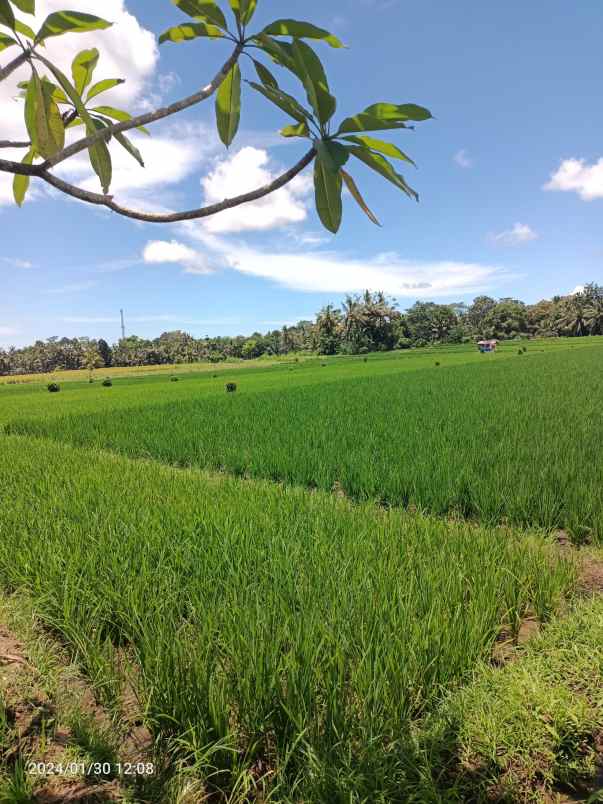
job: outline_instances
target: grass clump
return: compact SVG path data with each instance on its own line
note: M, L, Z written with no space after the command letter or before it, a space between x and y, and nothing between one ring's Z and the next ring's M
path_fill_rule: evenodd
M47 385L47 390L51 393L56 393L60 392L60 386L57 382L52 382Z
M105 387L112 387L113 383L111 379L112 378L105 378L102 383L102 386Z
M517 651L516 656L502 669L484 665L470 685L452 694L434 720L426 742L434 752L433 766L446 771L439 777L453 779L452 787L462 796L456 800L522 802L548 802L556 787L562 787L585 793L596 772L597 742L603 728L603 599L599 597L580 602L568 616L556 619L538 636Z
M228 382L225 387L227 393L235 393L237 390L237 384L234 382Z

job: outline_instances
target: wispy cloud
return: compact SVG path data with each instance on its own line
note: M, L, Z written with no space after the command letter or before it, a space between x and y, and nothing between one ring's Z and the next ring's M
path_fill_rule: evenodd
M10 266L18 269L25 270L33 268L33 263L27 260L17 258L5 257L0 257L0 261Z
M603 198L603 157L589 166L584 159L571 158L562 161L559 167L551 176L549 182L544 185L543 190L550 191L576 192L582 200L587 201Z
M186 273L203 274L213 273L206 256L175 240L170 241L152 241L147 244L143 253L144 262L150 264L179 264L183 266Z
M496 234L492 235L492 239L496 244L508 246L514 246L535 240L539 238L539 234L532 229L528 224L524 224L517 222L510 230L506 230Z
M83 292L91 289L95 287L99 284L97 280L88 280L86 281L71 283L56 288L48 289L44 292L48 295L67 295L67 294Z
M474 163L473 159L470 157L465 149L460 149L462 150L457 151L453 158L456 164L462 168L467 169L472 167Z
M17 335L19 331L12 327L0 326L0 337L11 337Z

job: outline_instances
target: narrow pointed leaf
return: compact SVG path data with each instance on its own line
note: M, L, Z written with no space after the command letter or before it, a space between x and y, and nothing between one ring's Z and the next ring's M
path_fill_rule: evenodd
M94 30L102 30L109 27L113 24L97 16L75 11L61 11L50 14L46 19L36 37L36 41L40 42L52 36L58 36L67 33L82 33Z
M420 122L433 118L431 114L426 108L413 104L407 104L399 105L381 102L370 106L365 110L365 114L384 120L403 122L410 120Z
M417 201L419 200L418 194L409 186L401 175L397 173L393 167L386 158L369 150L355 146L348 146L349 152L373 170L392 183L410 197Z
M79 116L84 122L87 136L92 135L97 129L97 125L88 112L81 98L64 73L50 61L38 54L38 58L53 74L73 104ZM112 177L112 164L109 150L104 140L99 140L88 148L91 165L99 178L104 193L108 194Z
M270 70L261 63L254 59L253 60L254 66L259 79L264 86L267 87L279 90L278 82Z
M13 182L13 193L15 201L20 208L23 203L30 184L30 176L15 175ZM35 154L35 150L31 148L22 160L22 164L32 165Z
M10 47L18 44L15 39L4 33L0 32L0 52Z
M94 84L89 90L87 95L86 102L90 101L91 99L104 92L121 84L125 83L125 79L104 79Z
M31 14L31 15L35 14L35 0L12 0L13 4L21 11L24 13Z
M352 117L345 119L339 127L338 134L349 133L372 131L389 130L410 128L407 124L403 122L391 120L383 120L363 112Z
M304 86L308 100L320 123L324 125L331 119L336 109L336 101L329 91L325 72L320 60L310 46L299 40L294 40L291 49L292 57L296 67L295 72Z
M88 50L83 50L75 57L72 63L72 73L74 86L79 95L82 96L85 89L90 83L100 55L98 50L96 48Z
M257 0L239 0L241 20L244 25L247 25L251 20L255 12L257 5Z
M351 175L341 168L340 172L345 183L351 195L370 220L377 226L381 226L379 221L367 205Z
M289 36L302 39L305 38L324 41L334 48L340 48L344 47L343 43L335 36L329 32L306 22L289 19L281 19L272 23L263 30L263 33L276 36Z
M241 107L241 75L239 65L235 64L230 71L218 90L216 97L216 111L217 125L220 138L226 147L230 146L235 137L239 127Z
M301 137L309 137L310 133L307 123L303 122L296 125L291 125L287 126L280 130L280 134L284 137L288 138Z
M167 41L175 43L179 43L196 39L201 37L220 38L224 36L223 32L219 27L203 22L196 22L194 23L186 23L171 28L165 31L159 38L159 43L161 44Z
M8 27L12 30L15 30L15 20L14 13L8 0L0 0L0 25L4 25Z
M114 136L118 143L120 143L125 150L144 168L145 164L142 156L139 150L133 144L130 139L126 137L123 133L116 133Z
M336 234L341 225L342 213L342 201L341 197L342 187L342 178L340 173L334 173L324 163L319 154L315 161L314 171L315 199L317 211L321 221L327 230Z
M339 173L341 167L346 164L349 158L349 150L337 142L317 140L315 146L320 157L325 167L335 174Z
M132 119L132 115L125 111L108 106L97 106L99 107L94 107L89 111L110 117L120 122L126 122ZM150 136L150 132L143 125L136 128L141 132Z
M216 25L225 30L227 29L227 24L225 16L217 4L211 0L172 0L173 3L185 13L193 18Z
M286 43L280 42L263 33L261 33L253 38L253 42L257 44L274 62L294 72L294 63L291 54L284 46Z
M346 141L378 152L386 156L408 162L416 166L414 161L408 155L403 152L394 144L368 136L354 136L352 135L341 138Z
M30 40L34 42L36 36L33 30L27 25L20 21L16 19L15 22L15 31L21 34Z
M32 144L36 152L46 159L50 158L64 148L65 131L60 112L57 105L52 98L53 86L50 82L42 82L37 73L33 73L27 87L25 107L25 122Z
M269 100L300 123L312 119L312 114L301 106L293 97L282 91L260 85L250 81L246 82L254 89L262 94Z

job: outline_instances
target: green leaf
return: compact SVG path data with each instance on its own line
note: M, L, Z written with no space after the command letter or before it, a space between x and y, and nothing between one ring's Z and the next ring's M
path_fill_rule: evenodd
M22 34L27 38L31 40L35 40L35 34L33 30L28 26L17 19L15 21L15 31Z
M57 36L67 33L81 33L96 30L101 30L111 27L112 23L96 16L76 11L61 11L50 14L46 19L36 37L36 42L40 42L52 36Z
M12 0L13 4L21 11L31 15L35 14L35 0Z
M378 152L386 156L408 162L416 166L414 161L406 154L400 150L397 146L392 143L387 142L368 136L347 136L342 138L344 140Z
M58 104L68 104L69 101L64 92L56 85L51 82L46 78L43 78L42 81L51 87L51 96L53 101ZM25 90L25 97L29 84L28 80L18 84L18 88Z
M213 0L172 0L173 3L185 13L194 18L206 22L212 23L227 31L227 24L226 19L223 13Z
M0 0L0 25L4 25L8 27L12 30L15 30L15 19L13 11L8 1L9 0Z
M239 0L240 13L241 21L243 25L247 25L251 20L255 12L257 5L257 0Z
M306 91L308 100L320 123L324 125L331 119L336 109L336 100L329 92L327 79L322 63L311 47L302 41L295 39L291 46L292 57L296 67L295 72L302 82Z
M159 38L159 43L161 44L167 41L178 43L193 40L200 37L219 38L223 37L224 35L221 29L214 25L207 24L203 22L197 22L195 23L185 23L181 25L173 27L165 31Z
M293 97L282 91L270 87L266 87L250 81L246 82L254 89L262 94L283 111L301 123L313 119L311 113L303 108Z
M294 72L294 63L290 52L284 47L285 43L280 42L263 33L253 37L252 41L258 45L274 62Z
M125 83L125 79L106 79L98 82L93 85L88 92L86 102L87 102L98 95L118 85Z
M363 112L352 117L345 119L340 126L337 134L356 132L403 129L408 128L407 124L402 122L382 120Z
M387 159L379 154L374 153L366 149L355 146L348 146L349 152L373 170L385 178L410 197L417 201L419 200L418 194L409 186L401 175L397 173Z
M370 106L366 109L364 113L382 120L402 122L409 121L424 121L432 118L431 113L426 108L413 104L398 105L389 103L378 103Z
M331 47L338 48L344 47L343 43L335 36L329 32L306 22L289 19L279 19L263 29L263 33L278 36L289 36L302 39L306 38L326 41Z
M133 144L130 139L126 137L123 133L116 133L114 136L118 143L120 143L125 150L144 168L145 164L142 156L140 152Z
M296 125L290 125L285 127L281 129L280 134L284 137L288 138L299 137L310 137L310 132L306 121L303 122Z
M77 54L72 63L72 73L74 86L79 95L82 96L85 89L90 83L100 55L98 50L96 48L88 50L84 50Z
M351 175L341 168L340 173L350 193L360 207L371 221L377 226L381 226L379 221L367 205Z
M13 182L13 193L15 201L20 208L23 203L30 184L30 176L15 175ZM22 164L32 165L35 155L35 151L32 147L22 160Z
M340 144L332 141L316 140L315 146L320 157L325 167L335 174L338 174L341 167L346 164L349 158L349 152L347 148Z
M126 122L132 120L132 115L125 111L108 106L97 106L99 107L94 107L89 111L104 115L120 122ZM138 126L138 130L150 136L150 132L143 126Z
M267 87L279 90L278 82L269 69L255 59L252 59L258 76L262 84Z
M47 81L42 82L35 71L28 84L25 106L25 121L32 145L36 152L46 159L51 158L64 148L65 136L65 129L59 109L52 96L54 85Z
M239 127L241 108L241 75L239 65L235 64L231 69L219 88L216 97L216 110L217 126L220 138L226 147L230 146L235 137Z
M13 38L6 34L0 32L0 52L14 45L19 44Z
M97 125L86 109L80 96L61 70L38 53L38 58L53 74L73 104L79 116L84 122L87 136L91 136L97 129ZM91 165L99 178L104 193L108 194L112 176L112 166L110 153L105 140L99 140L88 148Z
M341 225L342 213L342 201L341 197L342 187L342 178L340 173L333 173L318 155L315 161L314 172L315 198L317 211L321 221L327 230L336 234Z

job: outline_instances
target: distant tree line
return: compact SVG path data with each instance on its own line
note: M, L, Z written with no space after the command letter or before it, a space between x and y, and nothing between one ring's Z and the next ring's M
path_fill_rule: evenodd
M518 338L603 335L603 287L591 282L581 292L566 296L558 296L529 305L517 299L479 296L470 304L439 304L419 301L402 313L396 301L381 292L347 296L341 306L328 305L319 312L314 321L302 321L264 334L256 332L249 336L196 338L182 331L166 332L152 340L130 335L111 346L103 339L53 337L21 349L0 350L0 375L49 372L72 369L92 369L100 367L154 365L208 361L217 363L229 359L243 360L294 353L345 354L360 354L441 344L466 343L482 338L505 340Z

